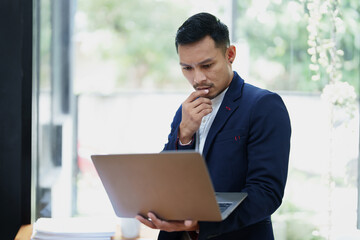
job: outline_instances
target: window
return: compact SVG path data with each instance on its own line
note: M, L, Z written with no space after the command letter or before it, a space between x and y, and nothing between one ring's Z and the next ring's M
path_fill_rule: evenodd
M37 156L38 175L37 196L37 216L96 216L114 214L90 159L91 154L112 153L159 152L166 141L173 115L191 89L181 73L174 45L174 37L177 27L191 14L202 11L214 13L230 27L233 44L237 47L237 56L234 67L246 82L278 92L283 98L289 110L293 128L289 175L283 204L273 216L276 239L339 239L346 236L359 237L359 232L355 227L357 219L357 173L359 137L359 120L358 107L355 101L359 86L359 45L357 41L359 25L359 2L354 0L346 0L335 6L341 13L336 20L336 41L342 78L339 85L328 85L331 81L326 68L320 65L320 55L330 60L329 52L323 49L332 33L329 15L331 1L305 1L259 0L233 1L194 1L174 0L170 1L134 0L78 0L76 6L72 0L63 1L37 0L37 65L38 69L37 84L38 121ZM311 34L314 24L313 14L321 6L323 17L319 23L318 56L314 58ZM329 109L326 99L336 99ZM144 124L144 116L149 124Z
M34 1L36 38L34 52L36 57L35 64L37 75L34 80L37 112L35 113L37 137L34 147L35 156L34 163L37 167L36 186L36 217L67 216L73 215L75 206L76 188L73 180L76 174L76 124L75 99L72 90L72 21L75 7L73 1L40 1Z

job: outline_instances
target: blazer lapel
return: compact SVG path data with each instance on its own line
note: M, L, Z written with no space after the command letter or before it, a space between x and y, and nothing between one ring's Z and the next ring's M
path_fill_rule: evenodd
M210 129L206 139L203 151L203 155L205 159L210 148L217 134L227 121L227 120L232 114L239 106L238 102L241 96L244 83L243 79L240 78L236 72L234 72L234 76L232 81L227 92L226 93Z

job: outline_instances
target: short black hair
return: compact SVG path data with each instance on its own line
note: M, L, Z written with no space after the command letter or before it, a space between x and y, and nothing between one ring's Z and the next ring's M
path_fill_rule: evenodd
M226 49L230 44L228 27L217 18L213 15L208 13L203 12L194 15L187 19L179 28L176 34L175 43L177 52L179 45L184 45L196 42L202 39L207 36L209 36L214 40L216 47Z

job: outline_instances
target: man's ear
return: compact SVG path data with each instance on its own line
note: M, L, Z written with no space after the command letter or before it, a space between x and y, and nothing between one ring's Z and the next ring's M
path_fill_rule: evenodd
M227 50L226 53L226 57L228 61L228 62L232 64L234 62L236 55L236 47L234 45L230 45Z

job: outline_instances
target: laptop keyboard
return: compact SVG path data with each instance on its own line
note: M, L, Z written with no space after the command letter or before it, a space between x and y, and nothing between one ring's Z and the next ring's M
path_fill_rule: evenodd
M221 202L219 203L218 203L221 214L222 213L232 205L232 203L230 202Z

